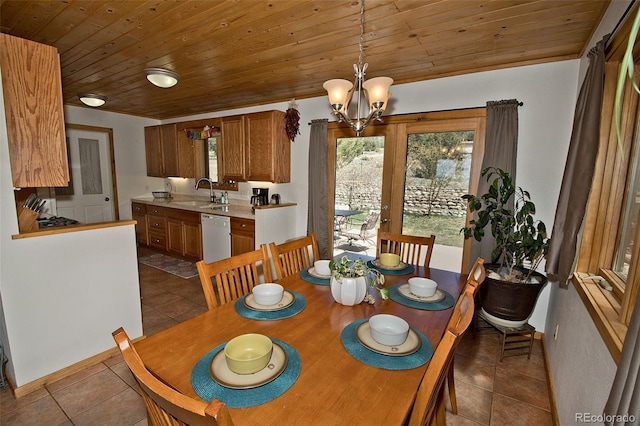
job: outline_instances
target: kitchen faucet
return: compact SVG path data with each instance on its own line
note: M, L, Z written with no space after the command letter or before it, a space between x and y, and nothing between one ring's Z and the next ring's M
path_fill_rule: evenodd
M211 203L215 203L215 194L213 189L214 185L214 183L210 178L206 177L199 178L195 185L195 189L197 190L201 181L205 181L209 183L210 189L210 201Z

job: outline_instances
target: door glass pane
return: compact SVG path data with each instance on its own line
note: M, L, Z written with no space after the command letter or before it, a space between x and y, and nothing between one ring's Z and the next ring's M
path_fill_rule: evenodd
M468 192L474 136L474 131L458 131L450 132L408 134L404 192L402 234L421 236L436 235L436 243L430 264L432 267L460 272L464 239L459 230L465 226L466 205L460 197Z
M380 136L369 137L337 138L336 144L335 208L334 225L334 256L346 252L350 252L375 257L377 232L379 225L380 206L384 152L384 137Z
M102 194L102 176L100 156L99 140L79 138L79 145L80 167L81 174L82 188L82 194Z

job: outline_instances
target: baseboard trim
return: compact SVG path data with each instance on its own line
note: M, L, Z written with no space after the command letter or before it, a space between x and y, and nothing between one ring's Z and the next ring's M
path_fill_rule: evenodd
M13 378L9 377L6 378L10 389L16 399L22 397L40 389L45 386L74 374L86 368L102 362L120 354L118 347L113 348L83 360L79 362L40 378L16 388ZM134 343L145 338L147 336L143 336L133 340Z
M541 334L541 340L542 344L543 354L547 379L548 391L549 395L551 412L553 424L555 426L560 426L557 408L556 404L556 400L554 388L551 371L549 364L547 351L546 349L545 340Z

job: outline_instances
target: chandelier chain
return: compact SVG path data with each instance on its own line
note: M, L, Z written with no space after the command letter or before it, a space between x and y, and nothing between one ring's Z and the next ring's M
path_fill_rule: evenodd
M363 59L363 55L364 33L365 20L364 11L364 0L361 0L360 17L360 28L359 51L359 65L361 69L362 67Z

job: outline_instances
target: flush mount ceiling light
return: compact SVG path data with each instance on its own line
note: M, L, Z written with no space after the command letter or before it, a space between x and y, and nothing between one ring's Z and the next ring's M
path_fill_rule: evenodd
M153 84L159 87L164 88L169 88L173 86L178 82L180 78L179 74L169 70L158 68L145 68L144 71L146 75L148 80Z
M79 94L78 97L80 101L84 104L88 106L95 107L99 107L105 104L108 97L95 94Z
M382 115L386 108L388 99L391 94L388 89L393 83L393 79L386 77L376 77L365 82L364 79L368 65L363 63L364 25L364 0L361 0L360 21L359 57L358 64L354 64L355 78L354 84L347 80L339 79L328 80L322 86L328 93L329 101L332 107L333 111L339 122L345 122L355 131L357 136L374 120L382 121ZM356 117L351 119L347 111L355 90L357 90ZM369 105L369 114L365 117L360 117L363 91Z

